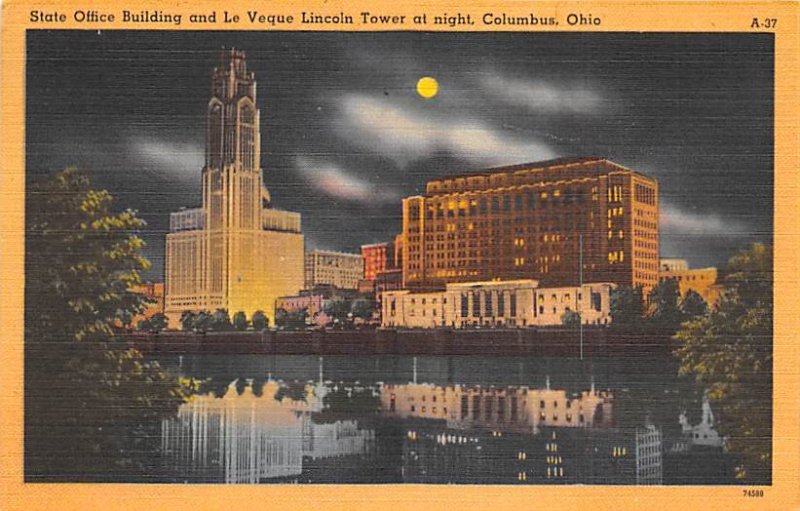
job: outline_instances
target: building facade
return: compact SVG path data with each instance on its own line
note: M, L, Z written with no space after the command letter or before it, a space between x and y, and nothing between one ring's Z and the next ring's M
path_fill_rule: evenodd
M583 324L608 324L610 320L610 302L611 292L616 286L610 283L593 283L580 286L556 288L539 288L536 281L528 279L513 281L456 283L446 285L446 291L428 291L414 292L409 290L383 291L381 298L381 325L387 328L434 328L438 327L465 328L477 326L494 326L517 327L561 325L564 314L568 312L579 313Z
M315 250L305 253L305 289L310 289L322 285L331 285L343 289L356 289L363 274L364 260L361 255L331 251Z
M718 273L717 269L713 267L694 269L690 269L687 261L682 259L660 259L659 281L676 280L681 296L685 296L690 291L694 291L700 295L706 302L710 306L715 304L720 296L721 286L717 283Z
M610 282L622 286L643 286L646 292L658 283L659 259L659 203L658 184L654 179L602 158L574 158L502 167L477 173L432 180L427 183L425 195L405 198L403 202L403 267L404 286L414 288L440 288L451 282L534 279L549 287L577 285L581 282Z
M364 262L364 266L363 279L371 281L375 281L379 273L384 271L393 270L397 267L396 263L397 257L397 247L394 241L386 242L364 245L361 246L361 252Z
M260 160L260 113L256 105L256 82L253 72L247 70L244 52L235 50L222 51L220 67L216 68L212 77L211 97L207 106L207 132L205 162L202 172L202 207L174 212L170 218L170 233L166 236L165 293L165 311L171 324L177 324L183 311L227 309L231 314L241 311L250 316L258 309L273 317L276 297L297 293L303 286L303 262L304 240L301 230L300 214L272 209L270 195L263 182Z

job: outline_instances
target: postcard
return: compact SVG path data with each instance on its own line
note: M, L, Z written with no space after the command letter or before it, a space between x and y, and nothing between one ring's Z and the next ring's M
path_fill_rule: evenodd
M743 2L723 7L700 2L365 2L69 2L7 2L3 7L2 312L2 509L166 509L185 502L194 508L399 509L639 508L668 505L692 509L792 509L800 506L800 454L797 287L798 32L798 5L780 2Z

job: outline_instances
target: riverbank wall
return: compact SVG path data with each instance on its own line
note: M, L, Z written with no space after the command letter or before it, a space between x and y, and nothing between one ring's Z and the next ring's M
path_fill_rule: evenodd
M598 326L584 328L582 337L579 330L566 328L453 330L449 329L409 330L359 330L232 332L216 332L198 333L171 331L146 334L137 333L124 335L127 344L147 354L233 354L316 355L325 356L348 355L417 355L502 356L549 356L586 357L619 356L644 356L666 354L671 350L670 337L657 332L641 330L628 330Z

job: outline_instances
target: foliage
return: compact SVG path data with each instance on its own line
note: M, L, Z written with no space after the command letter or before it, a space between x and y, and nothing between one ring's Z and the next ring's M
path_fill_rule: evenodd
M336 322L343 323L347 321L351 312L351 305L348 300L341 297L336 297L326 300L323 306L323 312L324 312Z
M671 333L675 333L683 319L683 315L679 306L680 302L680 293L677 281L674 279L667 279L658 283L650 292L648 296L649 308L649 317L651 325L661 329L667 330Z
M375 302L363 298L359 298L352 301L350 308L351 313L353 318L359 318L364 320L368 320L372 319L376 306Z
M342 420L364 419L364 417L377 414L380 409L380 398L369 388L339 384L331 388L323 398L323 411L314 415L314 422L319 423L332 423Z
M282 401L285 397L295 401L306 401L307 399L309 390L305 382L293 381L292 382L281 384L273 397L277 401Z
M70 167L48 181L30 186L27 205L26 224L25 411L26 476L31 480L84 480L110 478L123 473L129 480L150 473L153 453L158 451L159 420L174 414L187 395L183 386L154 362L146 361L137 350L128 348L122 340L114 337L113 325L144 311L145 299L129 289L140 282L140 272L149 269L149 263L140 253L144 243L135 233L145 225L133 211L114 212L110 193L92 189L88 175Z
M241 311L235 313L232 320L233 328L238 331L243 331L247 330L248 324L249 324L246 317L245 313Z
M580 327L581 322L581 318L580 314L574 311L566 311L561 317L561 321L562 325L566 327L575 329Z
M166 316L162 313L155 313L150 319L151 326L153 331L158 332L165 330L168 326L168 320Z
M151 321L148 319L143 319L138 321L136 326L136 330L140 332L150 332L154 329L153 328Z
M306 328L309 315L306 307L296 311L288 311L282 308L277 308L275 318L276 326L289 330L301 330Z
M641 323L644 311L643 306L642 287L633 288L629 287L619 287L612 290L610 300L610 311L612 322L615 326L636 325Z
M685 319L689 319L704 315L708 313L709 309L708 305L701 295L693 290L689 290L683 298L680 305L681 312Z
M195 315L194 315L192 323L192 330L194 331L203 333L206 332L212 328L212 316L206 311L201 311Z
M227 309L218 309L211 315L209 329L215 331L230 331L233 327Z
M681 345L676 354L680 361L680 373L690 375L707 388L708 396L715 413L717 429L727 440L729 450L742 458L738 476L749 484L769 484L771 478L772 402L772 333L773 309L772 286L772 247L755 243L750 249L741 252L729 260L723 284L725 290L716 308L707 315L685 322L676 336Z
M180 322L181 324L181 330L189 332L193 330L196 317L194 313L190 311L184 311L181 316Z
M262 310L257 310L253 315L251 320L254 330L259 331L263 331L268 327L269 323L268 319Z

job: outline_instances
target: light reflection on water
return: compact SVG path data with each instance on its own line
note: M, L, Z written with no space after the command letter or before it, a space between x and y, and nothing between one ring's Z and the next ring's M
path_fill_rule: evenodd
M675 377L676 367L671 360L598 360L444 357L190 356L161 360L169 369L202 381L203 393L181 407L178 417L162 423L161 457L169 480L180 482L254 483L403 483L520 484L574 483L595 484L663 484L665 451L682 438L677 415L693 399L685 384Z

